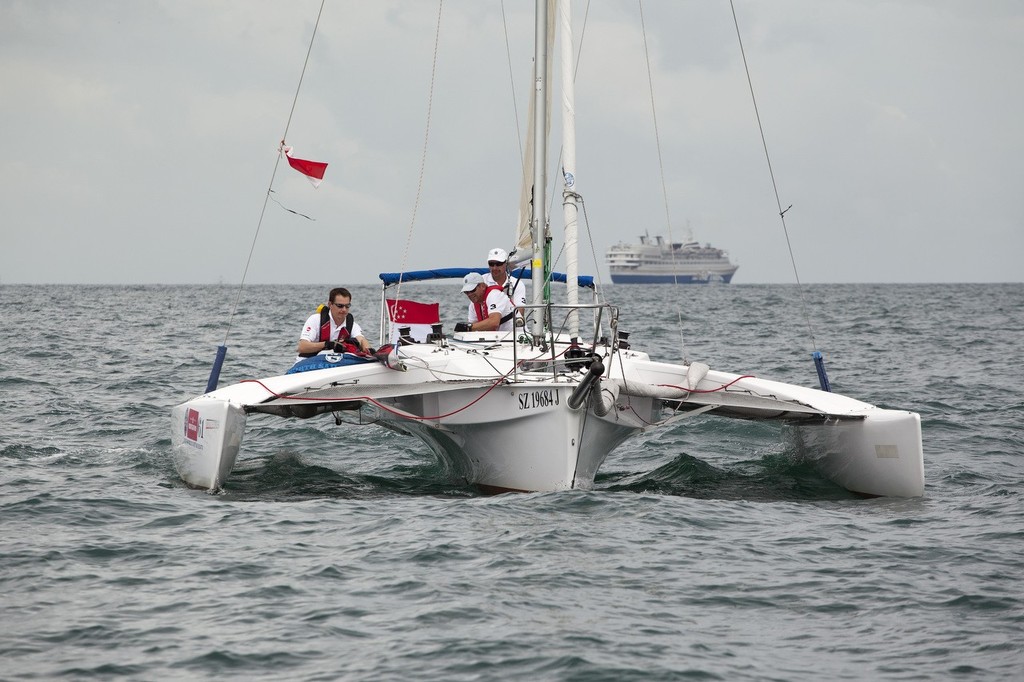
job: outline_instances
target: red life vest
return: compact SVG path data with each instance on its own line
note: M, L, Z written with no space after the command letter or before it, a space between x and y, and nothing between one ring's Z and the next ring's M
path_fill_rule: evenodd
M477 321L481 321L486 320L489 316L487 309L487 297L491 291L496 291L503 292L502 286L494 285L489 285L486 290L481 302L474 304L477 317Z
M321 324L319 338L321 342L330 340L331 321L329 311L326 307L321 314ZM340 329L337 340L344 341L350 337L353 324L353 317L350 312L346 318L345 326Z
M319 309L320 313L320 327L318 340L322 342L330 340L330 332L331 326L330 311L328 305L321 305ZM347 313L345 324L339 331L337 340L346 343L346 352L358 352L359 348L346 340L351 336L351 332L354 323L354 319L351 313ZM299 357L312 357L318 355L319 351L308 353L299 353Z

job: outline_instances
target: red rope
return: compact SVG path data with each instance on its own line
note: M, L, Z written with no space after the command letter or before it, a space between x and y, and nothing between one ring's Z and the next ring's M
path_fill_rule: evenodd
M668 387L692 393L712 393L724 390L731 386L740 380L746 378L756 378L752 375L743 375L726 384L713 389L698 390L696 389L686 389L679 386L668 384L659 384L658 387ZM638 420L648 425L654 425L660 422L649 422L639 415L630 403L628 408Z
M369 396L353 396L347 400L360 400L368 402L383 410L402 417L425 421L439 420L456 414L467 409L483 398L499 385L521 365L526 362L525 358L505 374L500 377L485 391L476 398L464 406L445 414L430 416L419 416L393 409ZM256 383L275 398L315 402L332 402L338 400L335 398L325 398L279 394L268 387L260 380L255 379L241 380L241 383ZM658 384L659 387L667 387L691 393L712 393L724 390L744 378L756 378L752 375L743 375L726 384L713 389L700 390L696 389L686 389L682 387L670 384ZM641 421L648 424L653 424L645 420L630 406L631 411Z
M689 393L712 393L724 390L741 380L747 378L757 378L753 375L744 375L736 378L728 383L713 389L688 389L679 386L668 384L659 384L660 387L667 387L677 389Z
M386 411L396 415L417 420L428 421L442 419L456 414L467 409L484 397L507 378L524 360L519 363L508 372L497 379L489 388L476 398L464 406L448 413L434 416L419 416L393 409L381 403L377 400L369 396L353 396L347 400L357 401L362 400L370 403ZM259 379L244 380L239 383L257 383L275 398L310 401L315 402L335 402L338 398L327 398L279 394L268 387Z

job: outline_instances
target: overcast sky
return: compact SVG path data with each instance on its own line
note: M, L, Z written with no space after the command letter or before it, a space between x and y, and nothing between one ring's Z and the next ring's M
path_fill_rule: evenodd
M0 0L0 114L8 150L0 162L0 283L237 283L243 274L321 1L191 0ZM1018 1L868 0L736 0L736 10L781 199L802 282L1024 282L1024 3ZM269 202L252 258L247 283L372 283L380 271L483 264L488 249L513 243L532 53L532 0L444 0L422 194L413 218L423 154L438 3L434 0L327 0L288 135L296 156L330 163L319 190L283 163L277 170L272 194L282 205L316 219L307 220ZM794 278L727 0L646 0L643 4L668 207L666 212L637 1L594 0L589 9L577 79L578 178L602 278L606 248L644 233L694 237L726 249L739 264L736 283L791 282ZM581 245L581 272L594 272L591 246ZM576 1L577 33L587 5ZM552 222L557 241L561 234L560 209Z

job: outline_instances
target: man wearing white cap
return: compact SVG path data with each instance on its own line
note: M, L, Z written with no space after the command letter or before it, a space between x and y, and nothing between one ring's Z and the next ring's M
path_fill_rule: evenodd
M526 306L526 287L524 282L517 278L509 276L507 270L508 253L500 248L494 248L487 254L487 261L489 272L483 275L485 282L489 285L496 285L502 288L504 292L516 306L521 308L520 313L522 315L522 306Z
M469 299L468 322L456 323L455 332L476 331L511 331L514 326L515 307L498 285L488 285L481 274L472 271L464 277L462 290Z

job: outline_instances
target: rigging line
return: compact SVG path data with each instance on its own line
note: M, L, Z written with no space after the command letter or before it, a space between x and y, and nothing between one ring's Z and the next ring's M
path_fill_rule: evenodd
M665 212L669 235L670 247L672 242L670 214L663 160L660 142L660 136L657 118L653 84L653 80L648 47L648 42L644 18L642 0L638 0L640 19L644 48L644 53L647 71L653 123L656 143Z
M233 318L237 310L255 247L266 212L267 206L271 196L273 184L283 151L284 144L296 106L302 83L308 64L311 52L326 0L322 0L314 26L296 90L274 166L260 215L234 303L230 312L224 339L223 345L226 346Z
M428 96L424 141L423 146L416 193L407 236L401 263L400 272L395 295L396 299L400 298L402 281L402 276L405 272L416 218L422 195L423 184L427 157L432 110L432 105L437 68L443 4L443 0L439 0L432 64L432 68Z
M510 85L517 138L519 149L519 157L525 161L523 150L522 138L516 98L514 74L513 70L506 16L505 11L504 0L501 1L501 10L505 41L507 60L510 78Z
M792 206L782 208L776 181L773 170L756 99L739 27L733 0L729 0L741 54L760 134L779 214L799 293L801 306L805 324L812 344L812 350L817 351L817 346L810 322L803 288L801 283L786 224L784 215Z
M598 294L598 300L601 301L603 294L603 283L600 276L600 270L594 246L594 242L590 228L589 219L586 208L586 204L582 195L579 195L579 204L582 208L583 212L584 222L590 244L592 258L595 265L595 279L597 280Z
M669 203L664 168L659 129L657 119L652 70L650 62L647 34L644 17L642 0L638 0L639 13L643 39L645 61L646 63L652 114L661 182L668 235L668 245L672 260L673 284L679 287L678 274L676 266L676 254L672 232ZM681 308L677 301L676 307L677 317L677 326L680 337L680 352L685 363L686 358Z

